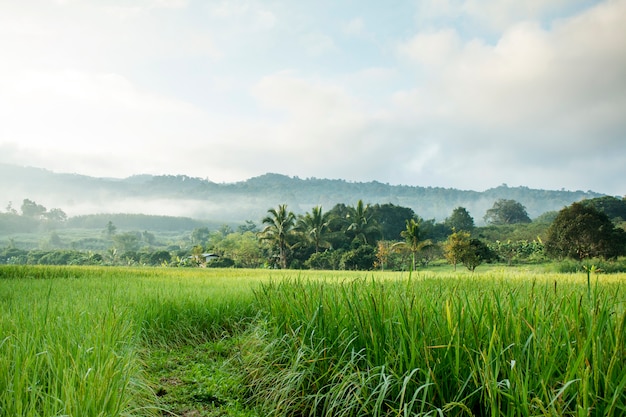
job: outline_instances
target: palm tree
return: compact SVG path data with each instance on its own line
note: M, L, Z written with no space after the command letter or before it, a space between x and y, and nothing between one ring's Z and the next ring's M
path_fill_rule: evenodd
M308 241L312 243L315 249L315 253L319 252L320 248L329 248L331 243L326 240L326 235L329 231L330 213L323 213L322 206L316 206L312 208L311 213L307 213L299 218L297 222L296 229L302 233Z
M347 216L348 226L346 231L354 236L354 238L360 240L366 244L370 244L374 237L380 234L380 229L376 221L373 219L369 209L369 205L364 205L363 200L358 200L356 208L351 208Z
M416 270L416 255L422 250L433 246L431 239L421 240L420 231L421 220L416 221L414 218L406 220L406 229L400 233L405 240L406 241L394 244L394 247L399 247L408 250L412 256L412 270Z
M287 204L282 204L276 209L272 208L268 210L269 215L262 220L262 223L266 225L259 235L260 239L270 241L274 246L278 248L280 265L282 269L287 269L287 250L289 247L289 238L293 231L296 218L293 212L287 210Z

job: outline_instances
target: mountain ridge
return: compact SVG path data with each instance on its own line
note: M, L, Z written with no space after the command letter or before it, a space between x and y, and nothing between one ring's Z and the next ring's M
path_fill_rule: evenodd
M581 191L533 189L525 186L510 187L506 184L480 191L428 186L392 185L376 181L355 182L342 179L302 178L270 172L238 182L218 183L205 179L183 175L157 175L143 174L122 178L93 177L79 174L56 173L43 168L27 167L0 163L1 204L10 202L17 208L26 197L50 208L57 207L72 215L118 212L181 216L230 222L256 221L264 216L268 209L279 204L287 204L295 213L302 213L319 204L327 211L338 203L353 205L360 199L369 204L392 204L412 208L421 218L443 220L458 206L466 207L479 225L485 212L498 199L512 199L523 203L532 219L548 211L556 211L576 201L607 195L590 191Z

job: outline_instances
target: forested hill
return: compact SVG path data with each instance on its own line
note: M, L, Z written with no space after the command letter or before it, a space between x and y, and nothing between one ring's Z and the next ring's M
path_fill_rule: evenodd
M28 198L49 208L60 208L70 216L99 213L138 213L158 215L183 216L199 219L226 222L259 221L269 208L288 203L289 209L302 214L318 204L328 211L338 202L353 206L360 199L369 204L388 203L412 208L421 218L443 220L458 206L465 207L479 225L487 209L498 199L513 199L523 204L532 219L546 212L558 210L576 201L603 196L591 191L541 190L524 187L509 187L505 185L483 191L474 191L442 188L384 184L379 182L353 182L337 179L300 178L274 174L267 174L236 183L216 183L206 179L183 176L161 176L141 175L123 179L97 178L73 174L60 174L41 169L0 164L0 204L7 205L10 201L17 210L24 199Z

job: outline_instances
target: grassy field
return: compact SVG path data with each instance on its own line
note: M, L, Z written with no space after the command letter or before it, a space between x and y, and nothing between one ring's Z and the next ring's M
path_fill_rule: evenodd
M0 416L363 416L626 416L626 275L592 275L589 287L585 274L569 275L498 267L473 274L445 270L415 273L345 272L140 268L0 266Z

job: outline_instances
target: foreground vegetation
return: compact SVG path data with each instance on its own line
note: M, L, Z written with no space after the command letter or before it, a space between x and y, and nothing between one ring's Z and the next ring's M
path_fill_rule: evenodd
M626 275L574 274L539 273L499 267L480 273L457 272L385 273L226 269L0 266L0 416L145 416L168 415L195 416L411 416L618 416L626 414L626 295L622 288Z

